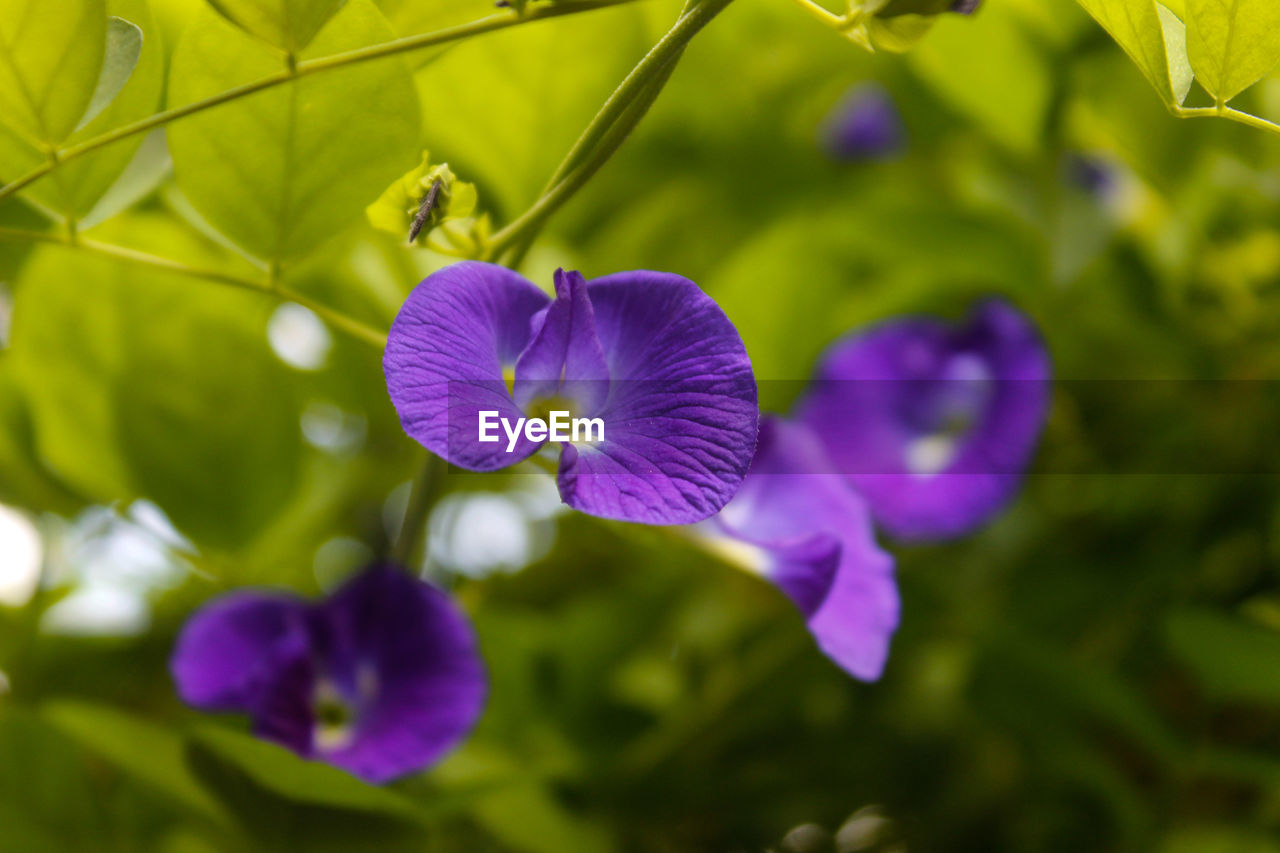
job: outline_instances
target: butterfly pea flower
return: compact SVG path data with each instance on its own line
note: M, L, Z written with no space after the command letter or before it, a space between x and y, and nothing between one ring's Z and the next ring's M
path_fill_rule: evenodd
M898 109L888 92L880 86L867 84L854 87L836 104L820 128L820 140L824 149L834 159L842 161L859 161L887 158L901 151L905 143L906 134Z
M741 484L755 448L758 414L755 379L743 343L723 311L691 281L674 274L644 271L617 273L588 282L577 272L556 271L554 299L513 271L488 263L462 262L439 270L414 289L391 327L384 362L388 390L406 433L431 451L466 470L491 471L514 465L551 443L561 447L556 481L563 501L575 509L602 517L654 524L685 524L707 519L725 505ZM553 440L544 427L557 411L585 424L567 440Z
M182 629L170 665L180 698L196 708L249 714L255 735L282 745L304 757L333 764L375 785L421 770L438 760L468 733L480 715L487 689L484 669L469 621L444 593L392 566L379 564L357 575L325 600L313 603L286 593L242 590L215 599L196 613Z
M866 503L833 468L816 436L804 425L767 415L762 421L757 452L741 490L713 520L696 528L720 550L776 584L802 612L819 648L840 667L857 678L870 681L880 678L900 615L893 558L876 544Z
M814 430L836 466L866 499L875 521L901 540L936 540L958 536L976 528L1009 503L1033 454L1049 409L1051 364L1033 321L1004 301L992 300L978 304L965 322L957 325L926 317L893 320L835 344L822 359L814 381L798 405L797 418Z

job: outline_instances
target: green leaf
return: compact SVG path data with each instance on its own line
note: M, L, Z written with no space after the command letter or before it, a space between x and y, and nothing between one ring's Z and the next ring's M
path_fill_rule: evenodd
M100 812L88 763L73 743L33 712L7 701L0 708L0 777L0 843L6 851L46 850L92 850L107 829L107 817Z
M1280 4L1272 0L1185 0L1189 61L1202 85L1219 102L1226 102L1270 72L1280 61Z
M1158 2L1157 11L1161 22L1165 43L1169 75L1175 102L1180 105L1185 102L1195 78L1188 55L1186 26L1176 13Z
M143 32L139 27L122 18L111 16L108 22L106 53L96 88L84 115L78 127L83 127L99 115L118 96L129 80L139 60L143 41Z
M308 46L328 20L336 13L345 0L209 0L210 4L227 18L249 33L291 54L296 54Z
M133 776L190 807L216 818L224 818L224 810L204 789L185 764L183 741L169 730L110 708L77 701L54 701L43 705L40 712L44 718L71 738Z
M0 123L32 142L51 146L62 142L78 125L93 95L102 65L107 36L107 18L104 0L60 0L54 12L44 0L0 0ZM0 162L0 169L7 171L9 166Z
M207 221L251 255L270 261L291 261L302 256L339 231L362 218L364 209L389 183L413 165L418 155L419 114L416 93L404 63L394 58L313 75L199 114L169 127L169 139L178 186ZM281 71L280 56L208 11L192 23L175 52L170 80L170 99L175 107ZM308 57L332 54L391 39L390 31L370 0L351 0L308 49Z
M368 785L345 772L327 764L304 760L282 747L226 728L207 725L195 729L190 736L191 743L220 760L236 767L264 789L291 800L326 807L378 813L413 822L421 820L424 814L415 803L391 791Z
M1030 39L1013 12L994 5L981 16L971 19L960 16L945 16L939 19L930 35L910 55L911 67L923 78L956 110L975 121L995 139L1015 151L1029 156L1038 149L1052 94L1052 79L1045 56Z
M504 848L521 853L560 853L571 850L586 853L609 853L618 847L602 827L566 808L554 795L549 786L514 756L470 743L440 766L435 775L445 789L460 788L473 792L469 810L475 819L502 842Z
M1175 96L1174 84L1171 78L1166 46L1165 32L1154 0L1076 0L1097 21L1126 52L1167 104L1181 103Z
M162 505L178 527L199 542L228 547L243 543L274 517L295 486L300 461L299 410L284 368L269 349L263 329L274 303L260 295L52 246L37 251L17 284L11 351L30 402L40 454L57 474L86 494L104 502L144 495ZM177 257L199 255L188 236L155 220L134 217L126 224L134 230L148 231Z
M394 31L401 37L440 29L474 20L480 13L479 8L456 0L375 0Z
M1193 674L1206 694L1216 699L1274 704L1280 703L1280 634L1213 611L1198 609L1172 611L1166 618L1165 634L1170 650Z
M145 0L109 0L108 9L113 15L111 32L116 38L116 48L109 50L98 84L100 106L90 107L99 111L84 123L64 142L69 145L82 142L152 114L158 105L163 84L164 54L162 44ZM145 138L140 135L113 144L61 165L52 173L23 190L22 195L48 210L75 220L82 220L122 174ZM13 135L0 133L0 163L12 164L14 172L24 172L42 163L45 156ZM132 46L129 33L135 33L141 40ZM131 72L125 71L132 61Z
M4 472L0 482L0 502L14 504L35 510L49 510L69 514L79 508L77 502L50 474L40 463L36 453L34 432L27 399L12 368L12 358L0 354L0 471Z

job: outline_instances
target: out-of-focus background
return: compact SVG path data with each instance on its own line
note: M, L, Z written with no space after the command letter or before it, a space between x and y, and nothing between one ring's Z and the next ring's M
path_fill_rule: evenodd
M545 287L557 265L596 275L639 267L679 272L707 288L743 334L769 411L785 412L824 347L849 330L903 312L960 316L975 297L999 292L1041 324L1060 380L1039 456L1015 505L976 536L927 548L896 545L904 616L882 681L858 684L818 653L793 606L772 587L667 536L564 512L548 483L529 474L455 475L430 520L429 570L472 614L493 681L477 733L436 770L381 791L219 732L238 726L181 707L166 671L175 631L200 602L237 585L282 585L316 596L386 549L398 528L419 458L386 397L377 349L332 332L311 311L61 248L0 244L0 850L394 849L444 851L1200 851L1280 851L1280 399L1271 386L1280 364L1280 139L1241 125L1173 119L1123 52L1069 0L989 0L976 16L945 15L910 54L866 54L784 0L737 0L692 43L657 105L624 147L535 243L523 270ZM389 174L408 171L424 147L479 189L480 205L500 224L524 210L605 97L677 15L677 4L655 0L494 33L408 61L423 120ZM113 190L79 217L90 236L217 268L252 270L196 211L180 151L175 183L164 132L148 136ZM363 224L357 215L288 269L295 288L384 329L412 285L443 261ZM819 143L823 119L854 84L884 86L903 117L904 147L887 158L838 162ZM114 11L143 27L153 110L185 25L210 13L196 0L122 0ZM409 35L490 13L489 3L379 0L391 33ZM42 198L0 204L4 224L47 229ZM1280 74L1241 97L1258 114L1280 116Z

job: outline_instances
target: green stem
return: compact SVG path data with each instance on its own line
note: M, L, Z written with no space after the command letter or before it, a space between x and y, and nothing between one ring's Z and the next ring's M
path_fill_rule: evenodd
M495 256L526 239L585 184L612 155L647 112L669 78L685 47L692 38L733 0L703 0L682 15L668 32L641 60L605 103L558 167L542 196L523 214L494 235L489 246L491 255Z
M1222 118L1252 127L1274 133L1280 134L1280 124L1225 105L1221 104L1211 107L1189 107L1173 106L1173 115L1182 118L1192 118L1209 117Z
M402 525L391 552L391 559L401 566L412 567L413 558L419 547L431 511L444 491L443 481L449 467L444 460L432 453L427 452L426 458L414 483Z
M387 343L387 335L368 325L336 309L315 300L287 286L278 285L273 292L282 299L296 303L307 308L336 328L355 338L363 341L380 350L385 350Z
M0 240L56 244L120 261L236 288L258 292L303 305L328 321L337 328L378 348L385 348L386 336L375 329L335 309L320 303L290 288L239 275L195 267L174 259L153 255L124 247L53 232L38 232L0 227Z
M546 184L544 194L563 180L597 144L618 118L648 85L655 75L680 53L688 42L726 3L714 4L706 1L683 13L665 35L655 44L611 94L571 148ZM718 7L707 12L712 5Z
M804 10L827 26L840 30L844 28L849 21L846 17L838 16L812 0L795 0Z
M538 8L520 15L514 13L494 15L468 23L319 58L297 62L293 68L231 89L208 98L158 113L77 144L53 151L49 160L0 188L0 200L21 190L65 163L109 145L203 111L300 78L350 65L384 58L526 23L626 4L637 0L572 0Z
M595 150L562 180L539 198L527 211L493 236L488 249L496 254L518 243L517 249L527 249L540 229L551 216L594 176L620 146L653 103L674 66L672 61L666 73L655 80L606 133Z

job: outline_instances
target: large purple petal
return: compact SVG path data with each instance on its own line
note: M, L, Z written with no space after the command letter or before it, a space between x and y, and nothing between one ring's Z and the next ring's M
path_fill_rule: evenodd
M817 439L805 426L767 417L762 421L757 454L741 490L719 516L720 524L736 538L763 550L767 558L766 575L792 598L805 617L819 647L837 664L859 679L874 680L880 676L899 617L899 601L893 574L893 559L876 544L866 504L832 468Z
M309 642L306 627L306 602L289 595L241 591L228 594L207 604L188 621L179 636L169 665L179 696L190 705L208 710L254 710L281 670L307 655Z
M684 524L706 519L726 504L740 486L754 451L758 418L756 386L749 359L737 331L719 307L691 281L674 274L639 271L605 276L587 285L611 380L608 399L598 413L605 425L604 441L565 446L558 477L562 497L569 506L599 516L655 524Z
M515 372L514 395L516 402L527 411L534 400L558 397L575 403L575 415L584 416L594 414L607 396L609 374L602 347L595 330L594 312L587 290L587 284L580 273L558 270L555 275L556 298L537 323L532 341L518 359Z
M894 535L908 541L947 538L967 533L1005 506L1017 490L1043 427L1050 401L1050 361L1032 321L1004 302L988 301L977 306L966 324L957 328L927 317L893 321L836 345L823 360L812 387L798 406L797 417L818 434L838 470L847 475L867 500L875 519Z
M504 367L512 366L530 341L532 319L551 301L541 290L516 273L499 266L477 262L461 262L435 272L415 288L391 327L383 362L389 393L406 432L434 453L463 468L478 471L496 470L519 462L535 451L538 445L521 438L512 452L506 452L507 442L498 428L499 441L479 443L479 411L490 410L514 423L523 415L513 401L504 380Z
M316 642L325 670L319 676L332 680L342 694L354 698L358 711L350 741L329 750L318 746L316 755L376 784L420 770L440 758L470 731L482 712L486 691L486 679L475 636L466 617L444 593L394 567L380 566L358 575L321 606Z

